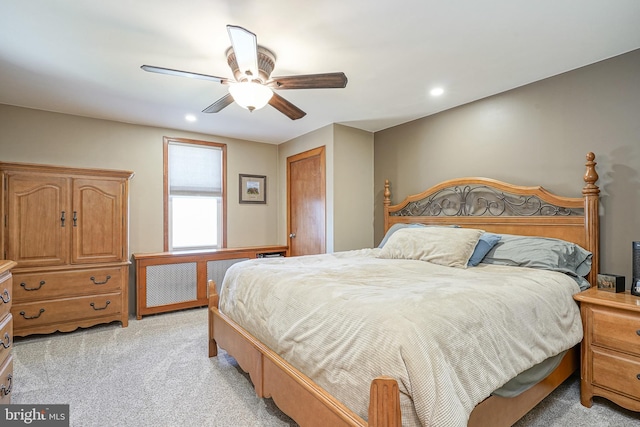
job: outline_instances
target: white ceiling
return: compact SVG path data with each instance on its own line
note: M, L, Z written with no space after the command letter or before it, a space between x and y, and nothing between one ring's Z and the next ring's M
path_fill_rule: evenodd
M334 122L374 132L640 48L640 1L634 0L347 0L298 1L292 0L0 0L0 103L71 114L272 143L280 143ZM232 78L224 52L230 45L226 24L240 25L257 34L259 44L273 51L278 58L272 76L344 71L350 81L345 89L287 90L278 93L308 113L303 119L292 121L270 106L251 113L234 104L215 114L205 114L200 111L228 92L226 86L207 81L144 72L139 67L144 64ZM447 91L439 98L430 97L428 91L438 85ZM185 114L196 114L196 123L185 122Z

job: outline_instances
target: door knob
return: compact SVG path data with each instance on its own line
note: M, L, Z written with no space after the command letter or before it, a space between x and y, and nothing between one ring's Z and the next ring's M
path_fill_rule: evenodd
M296 234L294 233L292 233L288 236L291 238L295 238L296 236Z

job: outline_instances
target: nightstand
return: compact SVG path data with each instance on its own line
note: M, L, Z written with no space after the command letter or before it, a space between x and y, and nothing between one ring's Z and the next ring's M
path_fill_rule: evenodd
M11 393L13 381L13 366L12 359L13 337L13 319L10 310L11 310L13 293L12 286L12 275L10 269L14 267L16 263L12 261L4 260L0 260L0 405L11 404Z
M584 332L584 337L581 347L581 404L591 408L593 396L600 396L610 400L623 407L633 411L640 411L640 297L633 296L628 291L624 293L613 293L592 288L573 296L575 300L579 301Z

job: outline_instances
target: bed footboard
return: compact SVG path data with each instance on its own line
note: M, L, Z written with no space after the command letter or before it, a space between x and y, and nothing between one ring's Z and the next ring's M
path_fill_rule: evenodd
M209 296L208 319L209 323L209 357L217 356L217 344L234 357L241 368L249 374L257 395L262 398L272 398L279 408L303 427L323 427L327 425L339 427L401 427L400 397L397 381L389 377L378 377L371 382L368 418L368 422L358 416L306 376L300 372L226 316L218 311L218 297L215 285L211 280L208 288ZM468 427L480 427L490 425L494 427L507 427L512 425L577 370L579 350L577 345L567 353L558 368L543 381L515 398L490 397L476 406L469 419Z
M395 379L388 377L378 377L371 382L368 422L361 418L259 341L249 334L232 320L218 311L218 296L214 282L210 280L208 285L209 303L208 313L209 329L209 357L217 356L217 344L235 358L241 368L248 373L258 396L262 398L272 398L278 407L301 426L308 427L323 427L327 425L349 427L401 427L401 419L399 389Z

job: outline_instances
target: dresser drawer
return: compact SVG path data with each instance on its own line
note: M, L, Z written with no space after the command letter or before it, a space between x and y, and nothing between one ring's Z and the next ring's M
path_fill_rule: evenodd
M8 313L0 322L0 364L10 355L13 344L13 324L12 315Z
M14 329L16 333L20 330L38 326L76 321L95 318L113 316L122 312L122 305L123 295L120 293L113 293L109 294L104 294L47 301L28 303L14 304L12 311L14 319Z
M614 349L634 354L640 356L640 316L632 312L626 312L604 307L593 307L592 312L592 344L604 346Z
M11 308L13 297L12 282L12 278L11 274L7 272L0 277L0 319L4 317L8 313L9 313Z
M611 389L628 395L638 399L640 398L640 357L637 357L598 348L592 347L593 357L592 361L593 365L593 384Z
M5 363L0 363L0 404L11 404L11 394L13 383L13 370L12 357L11 355L3 362Z
M122 289L123 279L123 269L119 267L111 268L78 270L40 273L14 274L13 278L14 282L13 293L14 303L29 302L75 296L118 292Z

